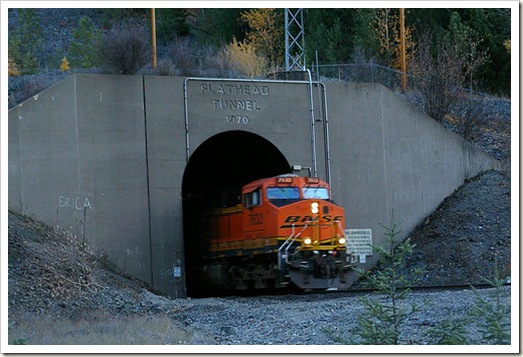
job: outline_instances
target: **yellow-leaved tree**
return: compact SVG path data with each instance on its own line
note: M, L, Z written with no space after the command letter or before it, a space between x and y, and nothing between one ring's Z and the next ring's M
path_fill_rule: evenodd
M270 66L274 68L282 64L284 56L284 28L283 13L281 9L268 9L251 9L241 14L241 19L247 24L249 29L246 34L246 40L248 44L254 47L258 55L266 56Z
M70 64L66 57L63 57L61 61L60 68L63 71L68 71L72 68L70 68Z
M375 13L373 25L373 30L380 46L380 51L384 57L387 65L397 69L401 69L401 48L400 44L401 40L400 35L399 9L381 8L375 10ZM412 39L412 28L405 26L405 38L406 60L408 64L411 60L414 47L414 43Z

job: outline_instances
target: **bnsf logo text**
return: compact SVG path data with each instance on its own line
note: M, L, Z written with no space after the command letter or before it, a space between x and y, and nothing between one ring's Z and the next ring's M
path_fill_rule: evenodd
M289 216L285 219L284 223L300 223L315 222L319 220L322 223L335 222L340 221L342 220L343 216L339 216L323 215L321 218L317 216L311 216L305 215L307 216Z

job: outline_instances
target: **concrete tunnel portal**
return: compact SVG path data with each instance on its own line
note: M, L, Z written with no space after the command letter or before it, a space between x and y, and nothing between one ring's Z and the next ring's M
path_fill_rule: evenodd
M213 190L227 198L228 187L240 186L252 180L290 172L294 165L314 169L319 177L330 179L335 201L349 213L348 229L371 229L373 245L386 244L379 222L388 222L392 207L402 219L401 241L465 180L489 169L503 169L502 164L407 103L403 98L379 84L343 82L329 82L322 85L324 98L313 99L315 111L311 110L310 82L300 81L188 78L172 76L129 76L74 74L19 105L9 110L9 167L8 204L10 209L52 226L67 229L73 234L88 237L91 245L107 252L109 260L130 275L149 283L157 290L174 297L192 296L191 286L186 284L194 275L188 269L205 246L189 228L190 219ZM369 270L377 263L378 257L362 251L358 267ZM84 210L73 202L88 202ZM231 122L233 116L243 120Z
M242 186L254 180L281 174L293 172L286 158L276 146L261 136L249 132L236 130L220 133L208 139L198 147L190 157L183 176L182 186L184 241L187 293L190 297L198 287L198 271L196 267L199 263L198 259L207 248L202 238L201 216L206 209L236 205L240 199L238 192Z

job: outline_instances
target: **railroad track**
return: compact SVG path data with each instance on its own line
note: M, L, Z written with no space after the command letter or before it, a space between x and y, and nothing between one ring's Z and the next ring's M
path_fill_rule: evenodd
M483 289L490 288L494 287L490 284L484 283L464 284L440 285L434 285L414 286L407 287L412 291L437 291L460 290ZM351 291L358 292L374 292L378 289L366 288L357 288L353 289L350 289L345 292ZM510 282L503 284L506 285L511 285Z
M244 298L253 297L271 300L289 301L293 300L310 301L336 299L360 296L366 294L378 292L378 289L366 288L350 288L347 290L314 291L295 291L283 290L267 292L253 292L237 293L229 295L223 295L220 297L229 298ZM482 283L480 284L463 284L441 285L414 286L409 288L411 292L427 292L450 291L470 290L474 289L478 290L494 288L491 284ZM503 286L511 286L510 282L506 282Z

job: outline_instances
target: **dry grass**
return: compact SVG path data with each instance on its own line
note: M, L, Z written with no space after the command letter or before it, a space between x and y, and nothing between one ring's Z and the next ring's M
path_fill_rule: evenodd
M233 38L233 42L225 46L225 47L217 56L217 60L221 68L226 70L230 69L238 71L251 78L263 76L264 72L268 65L267 59L265 57L257 55L255 47L252 44L244 42L239 42Z
M101 314L84 320L76 321L67 319L59 320L40 315L26 317L17 321L9 327L9 344L44 345L166 345L191 344L192 334L181 327L169 317L156 315L142 316L114 317Z

